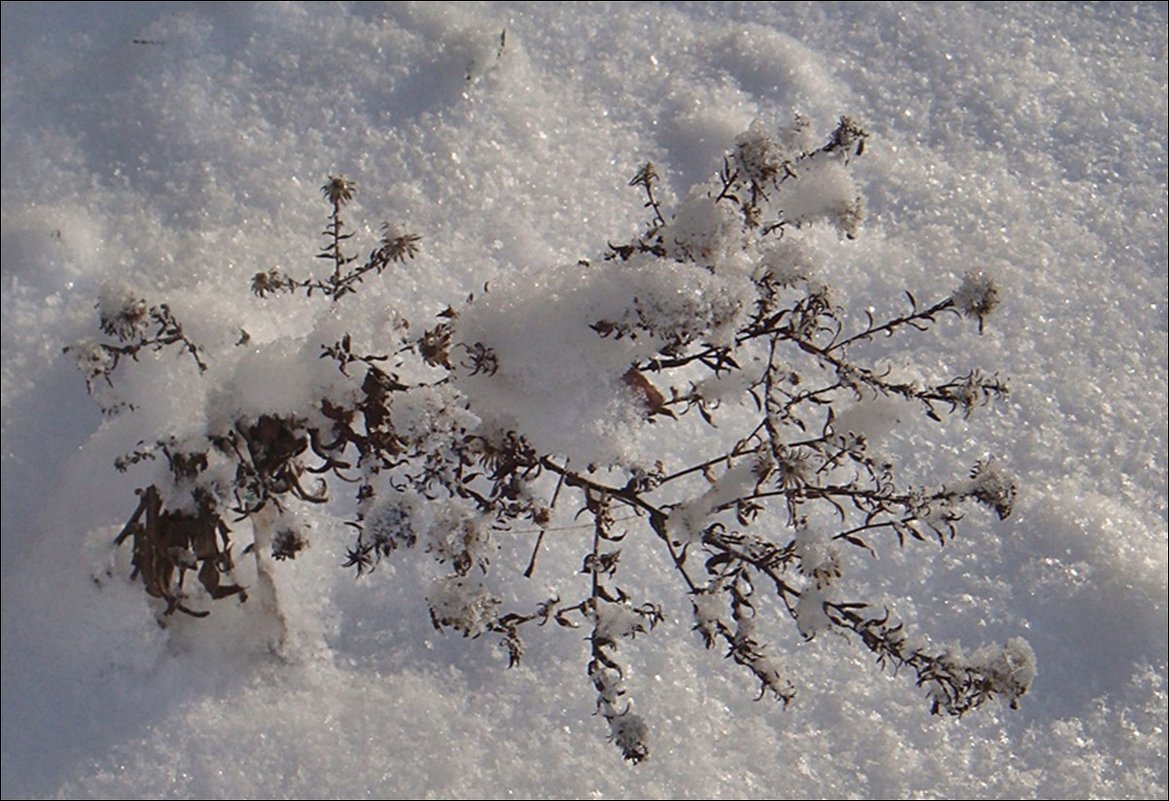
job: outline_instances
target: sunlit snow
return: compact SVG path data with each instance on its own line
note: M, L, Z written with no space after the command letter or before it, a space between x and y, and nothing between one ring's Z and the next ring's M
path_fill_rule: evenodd
M1169 305L1167 12L1164 3L1122 4L3 3L2 35L3 797L1164 797L1167 791ZM659 555L630 548L621 586L664 605L667 621L620 647L638 712L610 726L597 713L583 633L550 625L531 633L519 668L492 644L433 629L427 599L475 632L492 599L443 584L422 558L389 559L361 580L341 568L348 534L329 508L295 511L310 545L274 572L287 629L282 657L274 657L249 605L223 601L209 619L174 618L164 631L114 540L157 463L117 473L112 462L144 441L226 427L237 418L344 391L319 347L347 332L370 353L397 348L405 325L431 325L448 306L460 312L455 336L492 343L505 367L417 395L395 412L403 432L433 430L446 392L466 391L504 426L518 407L542 446L582 462L651 464L696 446L631 412L623 371L655 349L653 335L621 343L580 336L578 326L621 310L633 286L674 333L738 316L751 300L718 208L688 189L713 177L729 148L759 146L757 131L787 125L785 141L818 140L847 114L872 134L848 173L827 162L785 189L794 222L821 220L761 257L776 282L821 281L850 313L884 315L955 291L970 316L986 305L984 275L1002 287L980 337L976 321L943 320L927 338L869 342L866 354L906 380L965 364L1009 379L1011 398L927 437L915 407L860 398L840 431L865 435L923 485L991 464L962 491L993 493L1000 464L1020 481L1011 518L964 526L955 541L884 549L879 560L831 545L813 518L798 543L809 574L838 569L920 632L1021 681L1035 679L1016 711L994 702L960 719L931 717L924 692L834 635L774 642L772 656L798 693L787 707L758 696L758 681L700 643L694 609ZM328 209L318 187L336 173L358 183L348 215L361 249L378 240L384 220L422 236L419 258L392 266L338 305L304 297L256 298L248 288L256 271L314 272ZM135 299L126 287L170 308L208 357L205 374L186 353L148 353L92 398L98 313ZM680 246L728 254L680 295L638 261L599 263L608 245L635 237L650 213L630 178L652 159ZM450 531L455 510L410 498L370 512L389 537L421 536L439 551L456 535L493 550L490 531ZM549 532L531 581L513 592L530 605L557 594L559 578L580 568L582 531ZM692 531L754 474L746 462L712 476L706 492L680 499L671 526ZM645 725L652 752L643 764L624 763L608 736L638 739ZM525 563L538 533L504 543L498 558ZM742 386L709 378L709 397L735 398ZM701 607L697 624L714 625L719 609ZM98 403L136 408L103 417ZM603 621L620 634L637 620Z

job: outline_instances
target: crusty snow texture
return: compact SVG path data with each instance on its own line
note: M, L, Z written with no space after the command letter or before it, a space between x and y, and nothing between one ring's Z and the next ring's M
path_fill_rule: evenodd
M3 3L2 38L3 797L1165 797L1166 787L1167 540L1166 9L1164 3L1032 4ZM390 353L453 306L458 341L491 343L500 367L415 396L394 411L400 431L424 432L464 412L503 427L521 409L534 442L579 464L681 464L705 442L668 438L637 409L621 376L662 338L731 329L752 301L748 271L762 265L774 283L822 282L853 319L901 312L908 288L924 303L956 291L968 316L994 302L981 337L969 320L944 320L928 335L858 344L858 355L907 381L971 366L1010 377L1011 400L935 431L915 409L865 398L839 422L924 486L962 475L989 456L1020 479L1011 519L963 526L955 542L882 548L880 560L830 547L831 519L809 520L799 546L809 579L847 559L843 582L1007 684L1035 682L1016 711L995 703L959 720L928 717L929 699L905 676L883 676L864 652L832 635L772 642L766 655L799 692L788 708L756 696L755 679L699 642L726 610L692 607L657 552L624 542L619 584L635 598L661 602L669 618L619 651L636 710L609 727L597 715L584 634L549 625L528 634L520 668L476 634L502 590L473 571L451 588L428 559L389 559L362 580L343 570L346 502L291 513L310 546L273 572L288 626L284 660L274 659L254 629L253 605L224 600L208 620L176 619L163 631L113 540L158 463L117 474L111 463L143 441L222 428L248 409L304 409L306 399L347 391L319 347L349 333L358 352ZM763 170L775 148L816 146L844 113L870 131L866 152L846 174L834 160L812 165L777 198L800 233L740 260L732 224L693 185L711 181L730 148ZM321 273L322 182L340 173L358 184L346 213L355 253L376 246L383 221L422 235L421 252L341 299L251 296L254 272ZM116 398L138 411L103 418L75 362L100 382L100 352L67 346L97 338L98 313L126 311L128 288L171 310L208 361L207 373L172 348L120 366ZM464 548L523 570L537 532L504 538L445 525L467 511L406 498L370 512L382 535L429 549ZM653 215L629 180L647 160L656 165L672 243L716 266L680 278L642 260L603 264L606 244L630 241ZM558 593L557 577L578 571L587 530L547 531L532 581L512 591L525 609ZM669 523L683 539L732 486L752 480L744 464L677 509ZM588 324L638 314L660 330L604 341ZM633 744L649 732L651 758L628 766L605 735ZM734 379L705 381L703 394L734 407L743 387ZM426 600L459 625L435 632ZM820 630L812 602L798 612L805 634ZM447 401L475 395L473 413Z

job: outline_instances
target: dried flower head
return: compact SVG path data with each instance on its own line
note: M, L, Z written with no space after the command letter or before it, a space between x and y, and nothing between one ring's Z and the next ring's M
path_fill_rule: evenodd
M654 165L651 161L647 161L629 182L629 186L642 186L648 189L652 189L655 183L659 182L659 176Z
M308 542L301 532L294 528L284 528L277 531L272 542L272 558L278 561L282 561L290 559L295 559L298 553L308 546Z
M117 284L103 287L97 307L99 312L100 327L103 332L124 341L130 340L143 335L147 326L148 304L141 296L125 285Z
M251 288L253 293L262 298L270 294L285 291L291 292L296 290L297 283L282 273L279 268L273 267L266 271L256 273L252 279Z
M953 296L955 304L962 315L977 317L979 322L979 333L983 332L985 319L1000 303L998 286L986 272L978 267L967 272L960 287Z
M837 228L847 239L852 240L856 238L865 219L865 206L863 196L858 195L852 202L839 205L834 211L835 215L834 222Z
M865 144L869 134L865 129L849 116L842 116L839 121L838 126L833 133L827 150L840 150L849 155L861 156L864 152Z
M330 175L326 184L321 189L323 196L338 209L351 201L356 190L356 182L339 175Z
M87 385L91 385L96 378L107 377L116 365L116 360L113 354L98 343L91 340L82 340L70 346L64 350L73 353L78 368L84 373Z
M649 754L648 740L649 730L643 718L626 710L610 720L611 738L626 759L635 764L645 760Z
M755 120L747 131L739 135L736 139L733 153L734 163L751 182L760 187L769 185L791 168L786 164L779 144L761 121Z
M387 222L383 224L382 247L382 252L387 262L404 262L407 258L412 259L418 254L421 237L405 230L399 226Z
M971 473L971 485L970 496L980 503L993 509L1000 519L1006 519L1012 512L1017 493L1017 486L1012 477L996 465L992 457L977 463Z

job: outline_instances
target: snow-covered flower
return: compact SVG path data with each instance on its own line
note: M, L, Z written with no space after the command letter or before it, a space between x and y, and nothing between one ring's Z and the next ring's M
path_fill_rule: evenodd
M469 637L480 635L495 618L495 611L501 602L489 594L481 582L459 575L450 575L433 580L426 598L429 605L432 621L436 629L450 627Z
M983 331L985 318L1000 304L999 289L995 281L982 268L975 268L966 273L960 286L953 296L955 305L964 316L977 317L979 324L979 332Z
M635 764L640 762L648 757L648 727L642 717L627 711L610 719L611 736L615 744L622 752L624 758Z
M1001 519L1006 519L1011 513L1017 493L1017 487L1013 478L997 465L993 459L988 458L976 464L972 471L968 494L979 502L993 509Z
M670 257L690 261L718 272L721 265L743 250L745 241L743 236L741 218L732 204L717 202L702 192L693 192L681 207L665 232Z
M806 243L796 239L786 238L776 243L765 251L760 263L762 277L780 287L793 287L809 279L816 269L816 262Z
M798 559L800 572L812 580L817 588L824 588L842 575L842 569L839 549L834 541L830 540L821 529L803 525L795 537L795 552Z
M477 566L485 570L495 548L488 525L480 516L462 509L454 504L450 504L437 515L427 534L427 550L441 563L450 563L460 575L464 575Z
M273 537L271 552L273 559L280 561L295 559L298 553L308 546L308 541L298 527L285 527L276 531Z
M416 513L410 498L399 493L395 493L387 497L378 499L367 512L363 525L363 531L368 541L383 555L387 555L398 547L413 547L417 540L417 534L415 521Z
M89 384L95 379L109 374L115 363L115 358L108 350L93 340L81 340L68 348L69 352L73 354L75 362Z
M1009 639L1002 647L986 647L975 653L972 660L986 677L989 690L1002 695L1012 708L1016 708L1018 699L1030 689L1037 674L1035 653L1029 643L1022 636Z
M101 331L124 341L130 340L143 335L147 327L148 305L139 294L124 284L116 283L104 286L99 297L98 308Z
M829 599L826 588L818 586L810 586L803 589L795 610L796 623L800 634L807 640L811 640L819 633L829 627L830 621L826 612L825 606Z
M704 642L708 648L712 646L719 631L727 625L722 619L727 603L721 587L717 586L710 586L696 591L691 597L695 623L694 628L702 635Z
M412 259L418 254L421 237L410 232L400 225L387 222L383 224L383 233L381 241L381 252L386 261L404 262L407 258Z
M735 165L751 182L760 187L764 187L777 179L783 171L785 161L779 144L761 120L755 120L748 129L736 138L733 154Z
M600 638L607 641L614 641L623 637L633 637L637 634L646 632L647 618L628 604L603 602L595 606L596 635Z
M855 239L858 235L865 218L865 202L863 196L857 194L851 201L840 203L834 208L834 223L839 231L844 234L847 239Z

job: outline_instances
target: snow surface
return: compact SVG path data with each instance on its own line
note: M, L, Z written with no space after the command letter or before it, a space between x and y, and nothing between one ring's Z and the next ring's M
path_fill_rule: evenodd
M1167 13L1165 4L835 4L29 4L3 3L3 392L3 797L906 797L1162 797L1166 796L1167 532ZM556 282L555 271L634 234L647 213L627 181L648 158L659 166L663 200L673 209L755 119L783 125L797 108L821 135L845 112L874 134L853 173L869 216L854 244L812 232L818 275L850 309L898 310L902 289L941 298L973 268L995 275L1005 290L983 337L946 323L914 353L872 346L893 370L942 373L955 363L999 371L1012 381L1010 404L978 412L931 446L894 426L879 446L929 479L993 453L1022 480L1014 516L1002 523L965 526L955 543L894 550L850 570L922 633L976 647L1024 635L1036 652L1039 676L1016 712L994 703L961 720L934 718L910 679L880 674L863 652L833 636L773 643L798 696L787 710L756 697L749 675L700 646L685 599L652 556L622 566L623 587L664 604L668 621L620 650L653 753L641 766L623 764L595 710L584 642L573 632L539 630L518 669L487 644L433 631L424 601L433 577L419 559L393 560L359 582L338 567L346 540L330 516L305 513L313 544L276 572L292 633L288 660L273 660L252 633L246 604L161 630L111 543L150 472L116 474L112 459L179 421L197 431L232 398L206 397L192 363L169 353L147 357L123 378L140 411L103 420L65 346L96 334L95 303L110 286L131 285L170 305L193 339L213 354L233 354L240 327L293 362L345 329L361 344L393 341L402 316L422 325L490 282ZM373 242L385 217L423 235L422 255L345 298L343 320L317 298L254 299L246 288L253 273L276 265L298 276L312 269L326 210L317 187L338 172L359 184L347 217ZM280 363L241 355L217 368L250 377L240 391L291 404L312 386L282 384ZM540 559L577 560L580 549L552 544ZM536 570L531 598L548 596L551 571Z

